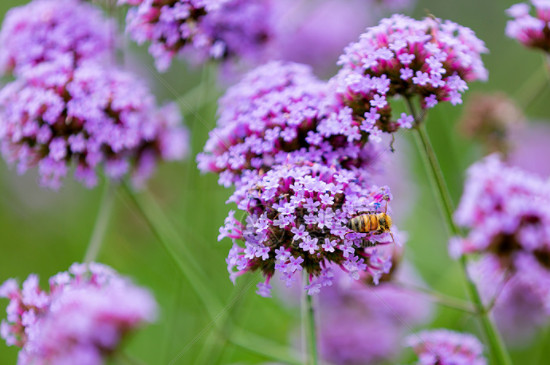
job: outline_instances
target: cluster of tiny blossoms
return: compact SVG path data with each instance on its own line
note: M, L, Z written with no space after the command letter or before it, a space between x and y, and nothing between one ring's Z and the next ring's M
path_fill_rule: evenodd
M239 186L229 200L236 203L247 215L243 224L231 212L220 232L219 239L230 237L234 243L227 260L232 279L248 271L260 270L266 278L266 282L259 285L259 295L268 296L271 288L269 282L276 270L289 287L302 270L308 273L310 281L306 288L310 294L318 292L321 287L331 285L334 274L333 263L358 280L360 272L368 272L376 281L391 269L391 255L382 254L377 246L392 242L389 234L355 233L346 227L347 222L359 212L376 210L390 199L389 190L368 184L351 171L329 167L323 164L295 161L289 161L285 164L277 165L256 179L250 178ZM244 247L240 246L238 241L244 241Z
M2 321L0 332L7 344L20 347L18 365L34 364L36 365L76 363L90 365L104 364L107 357L115 353L124 337L145 323L154 320L156 313L156 302L147 290L137 287L108 267L97 263L90 264L73 264L68 272L62 272L49 279L50 291L43 291L39 286L39 278L35 275L30 275L24 282L21 289L14 279L7 280L0 288L0 297L8 298L10 302L7 308L7 320Z
M20 75L37 67L43 67L60 62L75 66L85 61L104 57L113 50L114 44L113 34L114 24L102 16L100 9L79 0L35 0L26 5L11 9L6 15L0 33L0 73L4 74L10 72Z
M202 59L210 58L223 60L236 58L257 59L260 55L262 47L271 37L271 28L269 18L271 6L269 0L171 0L167 1L155 0L119 0L118 5L129 4L130 8L127 15L127 31L133 39L139 43L152 42L149 51L155 58L157 69L164 71L169 67L173 57L187 50L192 50L192 55Z
M16 80L5 85L0 92L0 142L3 155L9 163L16 164L20 173L38 165L41 185L57 189L70 166L75 166L75 177L89 187L97 184L96 167L103 163L107 177L118 179L130 173L138 186L150 175L159 159L182 159L187 154L187 131L180 126L181 120L176 106L156 107L153 96L137 77L107 64L104 55L113 50L113 45L110 22L101 17L100 11L89 4L76 0L36 0L25 6L12 9L7 15L0 32L0 37L6 49L3 68L14 71Z
M407 345L413 348L419 359L417 365L487 365L487 361L483 356L483 346L477 338L472 335L455 332L443 329L420 332L409 336L406 341Z
M440 102L449 101L454 105L462 103L461 94L468 88L467 82L487 79L487 72L481 60L480 54L487 52L483 42L477 38L472 30L452 22L431 18L415 20L403 15L394 15L390 18L383 19L379 25L369 28L360 37L359 41L348 46L338 61L342 68L332 81L342 103L352 108L356 117L361 121L360 128L367 133L376 134L380 131L393 132L400 128L411 128L414 124L414 116L403 113L397 120L392 120L391 98L397 95L410 99L417 96L423 109L431 108Z
M550 0L531 0L535 10L535 16L530 15L530 5L523 3L515 4L506 11L508 15L515 19L508 21L505 32L508 37L516 39L525 46L535 48L539 48L550 53Z
M2 118L0 122L0 136L2 152L8 162L16 164L20 174L37 164L42 185L57 189L71 164L76 165L75 178L90 188L97 183L96 167L103 163L106 176L118 180L131 171L137 182L141 182L150 175L158 158L171 160L180 159L187 153L187 131L179 126L181 121L177 107L169 105L161 110L157 109L153 97L145 86L130 73L96 64L85 64L76 68L59 66L57 69L34 73L7 85L0 91L0 105Z
M277 164L287 161L289 153L298 154L308 160L333 165L341 165L347 168L364 167L373 163L370 158L378 152L372 144L364 148L359 128L355 126L348 107L338 111L329 104L328 89L326 84L315 77L308 66L296 63L273 61L246 74L240 83L230 88L220 102L218 125L210 134L203 153L198 155L199 169L204 172L214 172L220 174L220 185L229 186L242 180L244 170L266 170Z

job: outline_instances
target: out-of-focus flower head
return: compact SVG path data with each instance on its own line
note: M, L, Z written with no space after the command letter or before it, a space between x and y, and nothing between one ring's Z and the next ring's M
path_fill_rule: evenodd
M384 282L375 287L366 284L364 279L357 281L352 281L346 276L341 273L337 273L332 286L323 290L320 294L318 310L323 320L320 324L319 337L321 354L324 359L332 363L346 365L357 365L376 364L386 361L391 361L400 351L401 340L410 328L425 323L429 320L432 307L429 301L418 294L399 287L391 282ZM408 280L417 275L407 267L403 267L397 271L397 277Z
M149 52L153 55L158 70L163 71L169 67L173 58L185 51L189 50L192 56L203 60L210 58L223 60L243 58L247 60L253 60L260 59L266 44L271 37L272 29L270 18L271 5L269 0L118 0L119 5L126 4L130 6L126 20L127 26L126 30L137 43L151 42Z
M114 353L125 336L147 322L154 321L156 314L156 302L148 291L136 286L110 268L100 264L73 264L68 272L59 273L50 279L50 292L44 291L39 287L39 281L37 275L30 275L20 289L15 279L10 279L0 286L0 297L8 298L10 302L7 308L7 320L2 321L0 334L9 345L21 347L19 354L18 365L33 364L37 365L74 363L90 365L103 364L108 356Z
M515 272L513 273L504 269L496 256L492 255L487 255L477 261L471 262L468 269L472 277L476 282L486 305L494 304L492 311L493 316L500 331L509 344L522 345L532 340L538 329L549 323L550 315L550 270L544 269L525 253L517 256L514 262Z
M314 294L324 286L331 285L334 270L331 264L335 264L352 277L358 280L360 272L367 271L377 283L380 276L391 269L391 256L380 251L377 246L394 242L388 232L355 233L345 225L360 212L382 210L391 198L388 188L372 186L352 172L306 161L292 160L285 164L278 165L255 179L251 176L239 186L228 201L237 203L239 209L246 213L244 223L239 222L231 211L220 231L219 239L226 237L233 239L233 246L227 259L228 267L232 280L245 272L260 270L266 278L266 282L258 285L260 295L269 296L270 280L276 271L289 286L304 269L312 282L305 287L309 294Z
M58 63L77 65L90 60L96 60L106 56L113 50L114 44L113 34L115 25L110 21L105 19L98 8L78 0L33 0L29 4L13 8L6 14L0 34L0 74L12 72L16 75L21 75L30 69L42 66L54 65Z
M440 102L449 101L454 105L462 103L461 94L468 89L467 82L487 79L487 72L481 59L481 54L487 52L483 41L477 38L472 30L450 21L443 21L429 17L419 21L402 15L394 15L380 21L379 25L369 28L360 37L359 41L348 46L338 62L343 67L331 82L343 104L352 108L358 124L363 131L371 134L379 131L393 132L400 128L409 128L413 126L413 117L404 113L396 120L392 120L391 98L398 95L408 99L419 98L421 107L425 109L431 108Z
M371 0L278 0L273 3L275 15L275 27L272 53L282 59L311 65L321 75L332 75L336 66L336 62L344 47L354 40L367 26L375 23L384 14L411 8L412 0L393 0L389 1Z
M505 32L508 37L516 39L525 46L535 48L539 48L547 52L550 52L550 29L549 25L550 19L550 0L532 0L531 2L535 10L535 16L530 15L531 5L524 3L519 3L512 6L505 11L513 19L508 21Z
M487 94L481 93L475 93L471 95L470 102L466 104L464 113L459 124L462 131L467 137L474 138L482 142L486 150L490 153L499 152L505 155L509 154L513 148L511 139L516 133L525 123L525 118L522 112L513 100L502 93Z
M444 329L423 331L409 336L406 341L408 347L412 347L419 359L417 365L451 365L458 364L481 365L487 364L487 360L483 357L483 346L475 336L468 334L460 333Z
M158 159L181 159L186 155L188 147L187 132L180 124L180 116L175 106L168 106L159 110L149 90L133 75L114 68L108 68L95 64L82 64L74 70L70 64L28 71L26 77L8 84L0 91L0 138L3 155L9 163L16 163L18 172L23 174L28 168L38 165L41 185L57 189L70 166L75 166L75 178L90 187L97 183L96 168L101 163L108 178L119 179L130 172L137 183L142 182L152 171Z
M246 170L266 171L274 165L284 163L288 158L288 153L296 153L302 156L308 155L307 159L350 169L360 167L364 168L375 160L376 146L363 147L364 142L359 129L352 120L351 109L345 108L339 110L331 105L326 85L315 77L308 66L299 64L275 61L257 68L246 75L241 82L230 88L220 102L219 118L217 127L211 131L203 153L198 156L199 168L204 172L208 171L220 174L220 184L227 186L241 181Z
M550 255L550 184L536 176L525 172L518 168L508 166L501 162L497 155L491 155L470 167L463 195L454 217L458 224L471 230L465 239L453 238L450 249L453 257L474 252L495 254L502 262L504 268L513 264L513 257L519 253L527 253L536 258L542 265L547 266Z
M472 276L479 282L483 297L488 303L496 299L495 315L499 324L505 331L512 342L525 340L540 325L546 322L550 313L550 201L550 184L538 177L502 163L496 155L492 155L470 167L463 196L455 215L455 222L471 230L466 238L453 238L450 243L450 254L456 256L471 253L483 253L480 263L472 266ZM526 307L530 308L528 317L524 312Z

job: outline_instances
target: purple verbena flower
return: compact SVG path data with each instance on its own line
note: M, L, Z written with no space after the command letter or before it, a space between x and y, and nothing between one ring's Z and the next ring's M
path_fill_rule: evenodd
M156 315L156 302L148 291L136 286L107 266L95 263L72 265L68 272L62 272L50 278L50 292L40 289L37 275L31 275L25 280L21 290L14 279L7 280L0 288L0 297L8 298L10 302L7 308L7 320L3 320L1 326L1 335L9 345L21 347L18 360L19 365L34 364L42 365L50 364L75 363L93 365L104 364L106 357L112 355L126 336L147 322L152 322Z
M535 16L530 14L531 6L525 3L516 4L507 9L506 13L514 19L508 21L505 32L508 37L515 39L527 47L538 48L549 53L550 49L550 1L546 0L532 0L531 2L535 10Z
M486 306L494 303L492 314L497 326L504 337L510 344L523 345L533 339L539 329L548 324L550 317L550 270L546 269L531 256L526 254L520 254L515 257L514 264L515 272L511 272L502 267L501 263L496 255L486 255L476 261L471 261L468 268L472 277L476 282Z
M483 253L479 263L473 263L471 269L473 278L479 282L482 296L488 302L495 300L495 317L500 327L504 329L509 339L514 342L524 340L530 336L537 327L547 322L550 312L550 242L550 184L537 176L527 173L516 167L507 166L494 154L470 167L463 196L455 215L455 222L471 230L465 238L453 238L450 243L450 255L457 256L472 253Z
M515 254L524 252L534 256L543 266L548 266L550 254L550 190L550 184L537 176L525 172L518 168L508 166L501 162L497 155L492 155L470 167L463 195L455 215L455 221L460 225L470 229L469 235L463 239L453 239L450 249L454 256L475 252L495 254L501 260L504 267L509 267Z
M340 58L338 63L344 67L331 81L341 102L352 108L355 117L360 118L374 110L378 117L372 128L386 132L395 132L401 125L392 119L392 110L389 102L396 94L408 99L419 96L422 108L431 108L439 102L449 101L453 104L462 103L461 94L468 88L467 82L487 79L487 71L484 67L480 55L487 52L483 42L477 38L472 30L452 22L429 18L417 20L401 15L395 15L380 21L379 25L367 29L358 42L350 44Z
M25 77L8 84L0 91L0 140L3 155L9 163L16 163L19 174L38 164L41 185L55 189L59 188L69 166L75 166L75 177L89 187L94 186L97 181L95 170L103 162L106 175L116 180L130 173L138 184L151 174L158 159L182 159L187 153L187 132L182 126L178 109L174 105L158 109L148 89L130 73L96 64L84 64L74 69L70 65L30 72Z
M108 55L114 49L114 24L103 17L99 9L80 0L34 0L26 5L13 8L6 14L0 34L0 74L11 72L20 75L31 69L59 63L77 65L85 61L96 60Z
M229 186L246 178L245 170L266 171L275 164L286 163L289 153L297 153L305 160L321 162L350 169L356 167L367 167L373 160L375 146L363 147L359 125L353 119L349 107L338 110L331 103L333 98L327 96L327 85L315 77L308 66L298 64L275 61L257 68L246 75L241 82L230 88L220 102L219 117L216 128L210 132L210 137L205 146L205 152L198 155L199 169L204 172L208 171L220 174L220 184Z
M319 335L319 342L320 352L323 358L331 363L346 365L360 365L376 364L386 361L391 361L399 353L401 340L411 327L427 322L433 309L428 300L418 294L399 287L390 281L384 282L377 286L372 286L369 278L363 275L359 281L351 280L341 272L336 274L333 286L323 290L320 295L318 310L323 321L320 322ZM396 274L402 280L420 281L410 267L401 267Z
M487 361L483 356L483 346L475 336L468 334L459 333L444 329L438 329L436 330L423 331L410 335L406 340L407 346L412 348L419 358L418 365L453 365L457 364L480 365L486 365Z
M118 0L119 5L125 4L130 5L126 20L127 26L126 30L135 41L141 44L147 41L152 43L148 50L155 59L157 69L164 71L169 67L173 57L178 55L187 50L193 50L192 55L200 59L225 59L242 58L252 60L260 58L266 43L270 40L272 32L270 18L271 5L269 0L173 0L166 1L155 0Z
M302 270L309 275L311 282L306 288L310 294L318 292L320 288L331 284L335 266L357 279L362 271L378 277L391 270L391 254L381 253L378 246L393 242L388 233L355 233L345 226L357 213L373 209L373 205L391 200L389 190L368 184L353 172L310 162L306 160L277 165L270 170L254 178L250 176L239 185L228 201L237 203L238 208L246 213L245 220L241 223L231 214L226 221L219 238L230 237L234 243L227 259L228 267L232 279L246 272L260 270L266 278L266 285L276 271L289 286ZM261 287L260 294L266 294L265 286ZM314 218L306 223L308 215ZM321 203L316 206L312 201Z

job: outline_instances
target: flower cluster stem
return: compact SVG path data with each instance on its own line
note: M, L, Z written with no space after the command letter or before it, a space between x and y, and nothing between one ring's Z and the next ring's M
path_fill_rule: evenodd
M136 194L128 184L124 182L123 186L125 191L140 213L169 256L176 264L179 270L189 283L204 306L211 320L211 325L224 336L220 323L224 323L224 319L228 314L228 306L224 307L219 299L212 291L206 276L197 264L192 260L184 242L154 199L147 193ZM270 359L291 364L301 363L291 355L286 355L289 351L274 343L255 334L250 334L234 326L234 331L239 334L232 334L228 341L252 352L260 354ZM172 360L170 364L174 363L184 351L180 351L177 357Z
M106 180L99 207L91 237L84 257L84 262L88 263L96 260L105 235L112 210L114 198L115 187Z
M305 311L305 327L307 347L308 352L307 355L307 365L318 365L317 337L315 315L313 300L312 296L308 294L307 290L304 291ZM309 279L308 282L309 285Z
M423 120L418 117L411 99L406 99L409 110L415 120L415 124L414 133L416 145L426 169L430 177L432 184L436 189L435 193L444 216L450 234L454 236L460 236L461 234L453 219L453 214L454 208L442 171L431 143ZM475 284L467 272L467 257L463 255L459 260L464 276L468 293L475 307L483 329L489 344L489 349L495 363L501 365L511 365L512 363L503 341L495 326L484 307L478 290Z

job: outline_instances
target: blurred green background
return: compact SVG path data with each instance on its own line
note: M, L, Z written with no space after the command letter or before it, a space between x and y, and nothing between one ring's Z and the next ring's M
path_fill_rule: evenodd
M217 242L218 230L231 207L224 204L231 191L217 185L215 175L199 175L194 159L204 146L208 132L215 126L216 98L224 91L213 88L197 91L181 104L186 123L192 134L192 156L184 163L164 164L149 184L149 188L192 251L192 257L208 275L210 285L224 304L237 292L243 293L235 303L235 319L241 327L283 345L288 344L296 332L300 316L299 310L282 305L278 299L265 299L254 294L257 276L249 286L243 276L235 287L228 279L225 258L230 247L229 241ZM69 267L73 262L82 261L90 237L102 192L102 186L89 190L67 178L59 193L38 188L35 172L20 177L1 160L0 165L0 282L12 276L23 280L30 273L38 273L45 285L48 277ZM121 190L116 196L115 206L99 259L153 291L161 309L159 322L145 328L128 342L126 352L148 364L192 364L202 350L211 324L203 306L125 194ZM543 77L541 54L526 49L503 34L506 20L504 11L513 1L485 0L437 1L417 1L413 15L420 18L428 12L472 28L491 51L483 57L489 72L489 83L473 83L465 96L465 103L473 90L484 91L502 90L523 104L530 119L543 120L550 115L549 88L545 88L528 103L530 87L524 85L535 73ZM416 194L407 214L396 224L409 235L406 256L417 268L426 282L438 291L465 299L460 267L447 256L447 233L417 153L410 153L402 164L410 170L410 178L402 183L410 186L410 194ZM458 134L455 125L462 111L462 106L439 105L429 114L428 129L455 202L459 201L466 167L481 157L482 148ZM138 59L131 60L126 56L127 65L148 79L159 101L174 100L213 76L207 69L190 69L182 62L176 61L168 73L158 75L146 50L129 43L129 53L137 55ZM542 333L531 346L513 350L514 364L547 364L550 357L550 337ZM431 327L448 327L481 335L475 319L453 310L438 307ZM232 345L223 348L221 364L263 363L268 359ZM18 348L0 345L0 364L15 364ZM27 1L1 0L0 14L2 18L7 10ZM414 151L410 138L403 134L410 150ZM543 164L547 164L546 156L535 156ZM405 353L401 362L411 362L409 354ZM214 348L221 348L223 342L216 342ZM8 301L1 301L2 310ZM196 106L193 101L200 101L202 105ZM408 194L405 188L400 194Z

